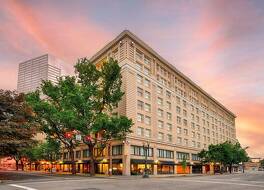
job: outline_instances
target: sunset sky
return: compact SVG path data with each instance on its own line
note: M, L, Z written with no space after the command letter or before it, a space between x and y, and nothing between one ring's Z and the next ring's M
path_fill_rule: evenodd
M237 137L243 146L249 146L249 154L255 157L264 156L264 1L260 0L253 1L235 0L194 0L147 1L117 0L93 1L85 0L81 1L73 0L50 1L46 0L39 1L21 0L17 1L5 0L0 0L0 89L16 89L18 64L23 61L46 53L50 53L65 61L65 70L72 74L72 67L78 57L91 56L126 28L138 36L172 64L237 115L236 125L237 129Z

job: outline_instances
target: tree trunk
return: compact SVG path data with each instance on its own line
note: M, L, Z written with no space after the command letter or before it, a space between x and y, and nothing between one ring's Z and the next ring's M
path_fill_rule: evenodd
M70 148L70 153L71 161L72 165L71 163L72 167L72 171L71 169L72 175L74 175L76 174L76 166L74 158L74 152L73 148Z
M16 162L16 171L18 171L19 163L18 165L19 160L15 160Z
M232 164L230 164L229 169L230 175L232 172Z
M21 161L21 168L23 172L24 170L24 164L22 160Z
M90 175L93 176L95 175L95 166L94 151L94 146L92 145L88 145L89 152L90 156Z
M108 174L109 172L109 176L112 176L112 167L113 169L112 162L112 145L110 141L109 144L108 150L109 158L109 167L108 170L109 168Z

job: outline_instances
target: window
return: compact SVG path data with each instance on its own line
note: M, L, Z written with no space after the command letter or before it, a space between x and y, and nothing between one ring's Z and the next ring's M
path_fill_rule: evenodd
M151 107L150 104L145 103L145 111L150 112L151 111Z
M167 140L168 142L172 142L172 135L168 134L167 135Z
M200 159L197 154L192 154L192 160L195 161L200 161Z
M83 152L83 158L88 158L90 156L89 151L88 149L84 149Z
M174 157L174 152L169 150L159 149L158 150L158 157L161 158L168 158L173 159Z
M188 129L184 129L184 135L188 135Z
M142 60L143 58L143 53L139 52L139 50L136 50L136 59L138 60Z
M121 145L115 145L117 146L112 146L112 154L113 156L118 155L122 155L123 146Z
M136 69L141 71L142 69L143 71L143 65L139 63L136 63Z
M187 160L189 160L190 159L189 154L190 153L178 152L177 153L177 159L182 160L185 158Z
M146 57L144 59L144 63L148 66L150 66L150 59Z
M158 98L157 100L157 104L161 106L163 105L163 99L162 98Z
M137 75L137 81L139 84L143 84L143 77L141 75Z
M158 109L158 113L157 111L159 117L163 117L163 110L162 109Z
M164 139L164 134L160 132L158 134L158 140L159 140L163 141Z
M150 75L150 69L145 67L144 68L144 74L149 75Z
M197 142L197 148L201 148L201 146L200 142Z
M176 99L177 104L181 105L180 104L180 97L177 96Z
M196 147L196 142L194 141L192 141L192 147Z
M200 131L200 125L196 125L197 130Z
M151 125L151 117L147 116L145 116L145 124L147 125Z
M182 144L182 138L181 137L177 137L177 144Z
M162 129L164 125L164 122L159 120L158 123L158 128Z
M187 120L185 119L183 119L183 125L186 126L187 126Z
M194 114L191 114L191 119L194 120Z
M192 122L191 125L192 129L195 130L195 123Z
M181 113L181 109L178 105L176 108L176 111L179 115Z
M184 139L184 145L187 146L188 146L188 139Z
M172 119L172 114L168 112L167 113L167 119L170 120Z
M185 100L183 100L183 105L186 109L187 105L187 104Z
M172 124L168 123L167 124L167 129L168 131L172 131Z
M150 87L150 80L146 79L145 78L144 84L146 87Z
M150 100L150 96L151 96L150 92L146 91L145 92L145 98L149 100Z
M76 151L75 153L75 157L76 159L81 158L81 151Z
M137 121L139 122L143 122L144 120L144 115L139 113L137 113Z
M187 111L185 110L183 110L183 116L187 117Z
M195 133L196 132L192 131L192 138L195 138Z
M138 87L137 88L137 95L141 97L143 97L143 89Z
M142 146L137 146L131 145L131 150L130 148L131 154L131 155L144 156L145 156L146 152L146 150L145 152ZM153 148L149 148L147 151L148 158L149 157L153 157Z
M181 127L177 127L177 134L181 134Z
M181 124L181 117L177 116L177 124Z
M146 129L145 132L145 137L150 138L151 136L151 130L150 129Z
M145 109L144 108L144 102L143 102L139 100L137 102L137 108L141 110Z
M166 96L169 100L171 97L171 92L167 91L166 92Z
M200 140L200 138L201 138L199 133L197 133L197 139Z
M138 127L137 130L137 135L139 136L143 136L144 134L144 129L142 127Z
M162 93L163 95L163 88L159 86L157 86L157 93L161 95Z
M168 100L166 103L168 111L169 110L171 110L171 104Z
M199 116L196 116L196 122L199 122Z

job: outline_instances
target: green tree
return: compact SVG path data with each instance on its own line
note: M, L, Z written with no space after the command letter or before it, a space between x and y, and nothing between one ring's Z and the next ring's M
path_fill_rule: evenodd
M261 160L260 161L261 167L264 167L264 159L263 159Z
M31 109L27 106L25 102L25 98L24 94L19 94L13 91L8 91L0 90L0 156L9 156L15 159L16 163L16 168L18 171L19 160L22 166L23 171L23 160L22 160L24 152L27 148L32 146L37 142L33 138L37 131L37 127L36 126L32 119L32 113Z
M78 128L84 138L83 137L83 142L87 145L90 153L91 160L90 171L91 175L94 175L95 172L94 167L95 157L94 153L95 147L102 151L109 145L111 144L111 140L120 140L125 138L127 134L131 132L132 120L124 116L113 115L114 110L118 105L121 100L124 93L121 89L122 82L121 77L121 69L117 61L111 59L107 62L102 63L102 65L97 67L94 64L90 63L88 59L84 58L79 60L75 66L75 70L79 80L79 82L83 88L83 91L87 91L92 93L85 99L91 99L89 119L87 119L85 123L80 123L80 128ZM80 115L82 114L81 110L78 110Z
M214 164L219 163L220 163L220 168L222 172L222 170L223 165L225 167L229 167L229 170L231 174L233 164L238 164L242 162L244 162L248 160L248 156L245 148L244 150L239 143L232 144L232 143L227 141L223 143L215 145L209 145L208 150L202 150L198 155L202 160L204 163L213 162Z
M99 69L85 58L79 60L75 67L76 71L77 77L68 77L60 78L57 84L53 84L49 81L44 81L41 88L41 92L45 98L40 98L40 92L36 91L28 96L27 100L33 109L37 119L43 125L43 131L51 137L60 140L70 152L72 163L72 173L75 173L75 167L73 149L82 141L76 136L80 136L83 143L87 144L89 150L91 161L90 173L94 176L95 147L102 152L112 139L123 139L130 132L130 128L133 121L124 116L118 116L113 114L114 107L116 108L124 93L121 90L121 77L120 68L117 62L112 59L102 65Z
M181 164L183 169L184 174L186 174L187 162L186 157L184 155L182 162L181 160Z
M50 161L48 162L53 162L59 159L60 153L60 142L51 138L47 138L45 142L37 144L36 146L29 148L25 150L24 155L26 157L30 164L30 171L31 169L31 163L34 162L35 162L35 166L37 166L41 160ZM37 169L36 167L35 169Z
M80 143L74 138L74 134L73 132L78 126L77 120L84 122L85 118L81 118L81 116L78 116L76 110L72 106L72 102L77 103L79 97L75 94L79 93L80 85L76 84L76 80L75 77L66 76L66 77L58 79L58 83L54 84L50 81L42 81L41 89L27 95L27 103L31 106L33 110L35 115L35 119L41 126L41 130L50 138L55 140L59 140L70 154L70 158L72 162L72 174L76 174L76 165L74 161L74 148Z

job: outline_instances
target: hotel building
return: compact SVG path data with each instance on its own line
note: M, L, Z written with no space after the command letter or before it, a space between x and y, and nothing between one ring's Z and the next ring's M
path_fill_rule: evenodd
M26 93L34 91L39 87L43 79L44 80L49 80L55 83L56 83L57 79L57 78L61 76L61 70L59 64L60 66L61 61L53 56L49 54L45 54L45 55L40 56L26 61L19 64L18 78L17 87L17 91L20 93Z
M129 31L125 30L90 59L94 64L99 65L111 57L119 61L122 71L123 90L125 94L117 109L118 114L123 115L133 119L134 124L132 128L133 132L127 136L125 141L112 143L112 151L105 151L96 165L96 169L97 173L107 173L109 169L109 158L111 157L113 161L113 165L112 170L114 174L133 175L142 174L145 162L145 157L143 144L149 143L149 147L147 159L147 166L151 174L157 174L196 173L206 172L210 170L210 166L201 166L198 158L197 153L211 144L221 143L228 140L232 142L236 142L235 115L172 65L136 36ZM81 146L75 150L75 155L79 172L89 172L89 154L87 148ZM185 157L188 165L184 172L181 162ZM65 166L69 157L68 153L64 153L63 158ZM70 167L70 160L67 167ZM111 152L110 156L106 153Z

